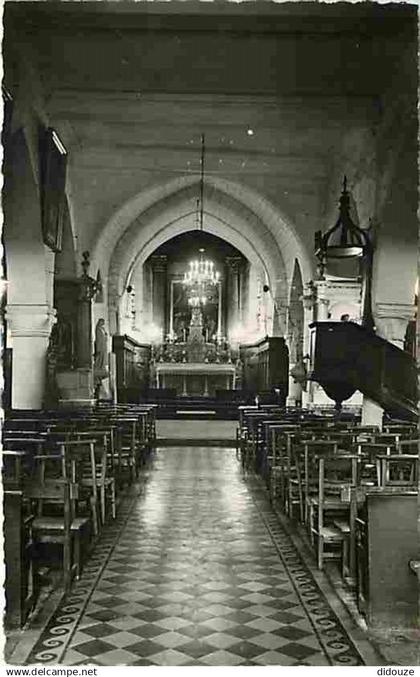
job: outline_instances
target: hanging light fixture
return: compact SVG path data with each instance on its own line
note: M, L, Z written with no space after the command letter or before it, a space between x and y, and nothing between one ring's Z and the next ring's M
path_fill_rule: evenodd
M342 193L340 198L339 207L339 215L335 225L324 234L319 231L315 234L315 253L320 262L324 267L327 259L344 259L362 257L371 246L370 240L367 232L356 225L351 218L350 213L350 197L347 187L347 178L344 176Z
M215 270L215 266L213 261L207 259L205 260L203 255L205 251L202 247L200 248L200 258L189 262L189 269L184 273L183 284L190 286L205 284L214 285L218 283L220 279L220 273Z
M371 306L371 296L373 253L373 246L368 230L359 228L350 217L350 197L347 187L347 179L344 175L342 195L339 204L339 215L336 224L324 234L320 231L315 232L315 254L319 262L318 272L320 279L324 279L325 270L329 259L358 259L362 284L362 325L371 330L375 329Z
M195 308L205 304L207 300L207 295L210 287L218 284L220 280L220 274L215 268L214 262L208 259L204 259L204 249L200 247L199 254L199 258L189 262L189 266L187 270L184 274L183 283L188 289L188 303ZM200 183L200 195L197 203L198 225L198 229L203 232L204 230L204 173L205 151L205 137L203 133L201 136L201 160Z

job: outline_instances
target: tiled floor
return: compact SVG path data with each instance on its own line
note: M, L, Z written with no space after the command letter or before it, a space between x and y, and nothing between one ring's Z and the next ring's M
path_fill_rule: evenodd
M173 447L158 450L149 478L140 494L132 500L97 550L82 579L62 604L29 657L28 662L60 662L65 664L132 665L299 665L364 664L360 654L277 521L269 506L243 477L233 449Z

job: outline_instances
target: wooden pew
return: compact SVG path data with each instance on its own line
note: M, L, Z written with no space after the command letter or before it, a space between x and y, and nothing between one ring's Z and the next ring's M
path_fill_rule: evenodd
M32 523L35 516L26 509L23 492L23 471L22 464L27 452L15 450L2 450L3 503L3 525L5 568L5 627L10 628L22 628L35 605L38 594L35 583L32 561Z

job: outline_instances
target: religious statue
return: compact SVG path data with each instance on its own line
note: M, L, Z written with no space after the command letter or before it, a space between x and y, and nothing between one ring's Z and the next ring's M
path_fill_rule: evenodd
M96 324L95 333L94 363L95 376L105 378L108 374L108 336L105 327L105 320L101 317Z
M99 399L110 399L110 394L106 379L109 375L108 364L108 336L105 327L105 320L101 317L96 324L95 333L94 358L94 368L95 396Z

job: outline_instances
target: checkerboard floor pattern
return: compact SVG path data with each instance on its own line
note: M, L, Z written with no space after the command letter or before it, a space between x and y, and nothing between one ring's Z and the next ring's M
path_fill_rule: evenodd
M61 662L68 665L201 665L205 666L266 665L330 665L329 660L299 599L241 473L234 452L228 449L190 448L172 448L157 451L154 468L143 494L139 497L86 607Z

